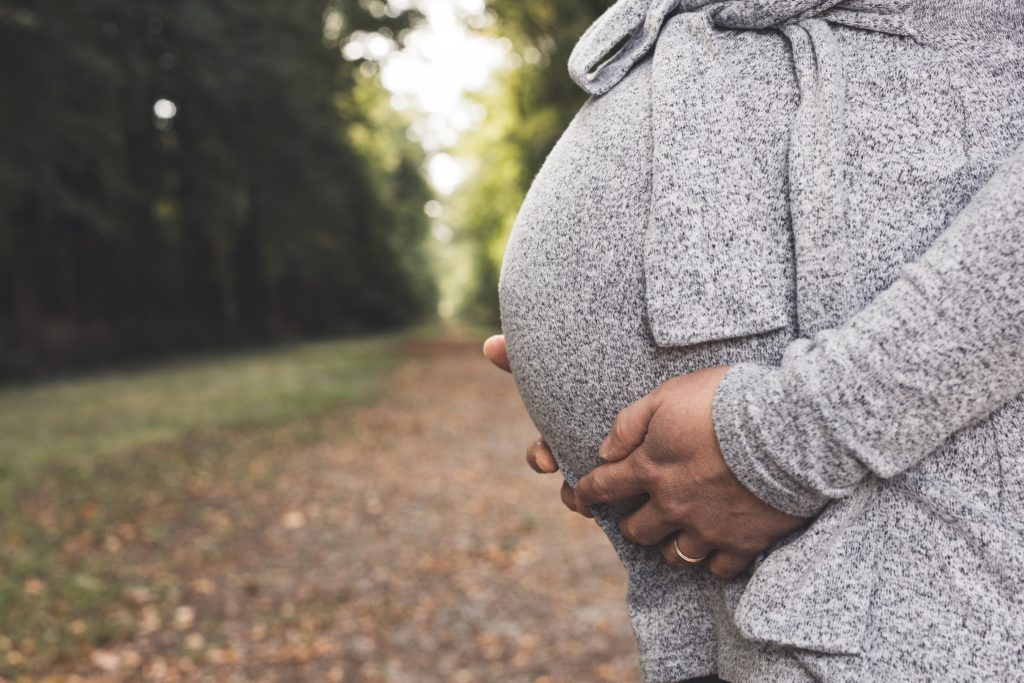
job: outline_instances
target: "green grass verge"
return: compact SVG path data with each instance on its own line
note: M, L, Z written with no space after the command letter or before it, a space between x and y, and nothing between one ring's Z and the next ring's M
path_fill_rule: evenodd
M348 340L299 344L263 351L213 355L129 371L111 372L92 376L0 390L0 500L9 500L28 484L40 466L55 466L89 471L106 458L148 445L174 440L192 432L228 427L271 426L296 418L312 416L348 402L364 400L372 395L383 372L393 365L396 347L405 334Z

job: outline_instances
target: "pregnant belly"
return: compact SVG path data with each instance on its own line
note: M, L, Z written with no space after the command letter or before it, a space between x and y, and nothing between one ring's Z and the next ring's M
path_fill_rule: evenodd
M618 411L655 387L656 367L649 338L644 332L636 302L623 301L627 285L621 282L618 295L610 295L622 305L608 307L596 305L603 297L593 296L582 280L560 281L531 278L530 284L517 283L516 278L504 278L502 289L502 322L514 376L527 409L541 433L548 440L571 484L596 465L596 449Z
M612 92L585 104L550 154L523 203L506 250L499 289L502 324L507 340L512 368L528 410L572 481L595 465L596 448L618 410L653 388L658 362L644 319L642 248L651 195L650 63L639 64Z
M783 332L683 347L659 347L654 342L646 316L643 251L652 193L652 146L648 61L635 68L613 91L586 104L553 149L525 199L506 248L499 289L501 317L513 372L529 414L552 447L571 484L597 464L596 450L618 412L671 377L705 367L746 360L769 361L781 355Z
M524 253L509 257L534 264L525 278L506 268L501 287L501 313L514 377L528 411L542 435L548 441L571 485L598 464L597 449L619 411L672 377L708 367L746 362L776 364L791 337L787 330L684 347L660 347L655 344L646 322L641 273L624 248L619 270L569 273L559 268L547 269Z

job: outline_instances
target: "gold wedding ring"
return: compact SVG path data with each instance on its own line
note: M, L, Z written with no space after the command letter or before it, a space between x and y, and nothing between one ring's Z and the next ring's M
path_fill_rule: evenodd
M699 564L707 558L707 554L699 558L690 558L681 551L678 545L678 535L673 542L674 549L678 557L688 564Z

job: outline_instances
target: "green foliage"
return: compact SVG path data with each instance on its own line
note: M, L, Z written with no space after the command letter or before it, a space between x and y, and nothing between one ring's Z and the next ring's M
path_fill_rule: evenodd
M491 322L497 320L497 283L502 253L520 204L533 178L556 141L585 99L584 93L570 80L567 71L568 57L579 36L608 6L607 0L489 0L487 7L496 14L495 30L510 41L524 61L520 68L506 71L482 100L489 112L486 124L463 141L460 153L478 163L479 172L461 190L455 202L464 238L471 244L475 269L474 284L463 305L463 314L470 319Z
M356 0L102 0L69 3L62 0L0 0L0 191L0 373L42 364L76 363L123 354L392 325L417 318L434 307L422 244L428 226L421 209L428 189L421 175L422 152L406 141L402 122L380 102L378 81L360 75L360 64L342 60L338 48L354 30L402 31L415 16L373 18ZM155 117L154 103L165 98L178 106L173 119ZM374 128L373 144L356 142L353 127ZM391 146L389 158L368 153Z

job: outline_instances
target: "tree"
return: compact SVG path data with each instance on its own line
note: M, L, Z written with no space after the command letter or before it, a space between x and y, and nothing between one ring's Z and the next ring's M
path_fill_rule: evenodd
M382 90L377 79L361 75L362 64L342 59L339 48L356 31L380 31L397 36L417 15L373 16L355 0L119 0L69 3L58 0L0 0L0 83L0 372L99 360L127 354L394 325L415 319L434 307L421 248L428 224L421 210L427 191L421 172L422 151L408 144L396 114L378 106L364 110ZM382 161L352 139L354 127L373 127L377 146L394 145L399 163Z
M489 0L488 7L496 18L490 31L511 41L521 65L500 75L494 88L480 97L489 112L486 124L463 141L459 154L475 160L479 170L461 190L455 201L462 238L471 244L476 276L461 309L467 317L485 322L497 321L497 284L503 250L519 207L539 167L586 97L567 75L568 57L579 36L609 5L605 0Z

